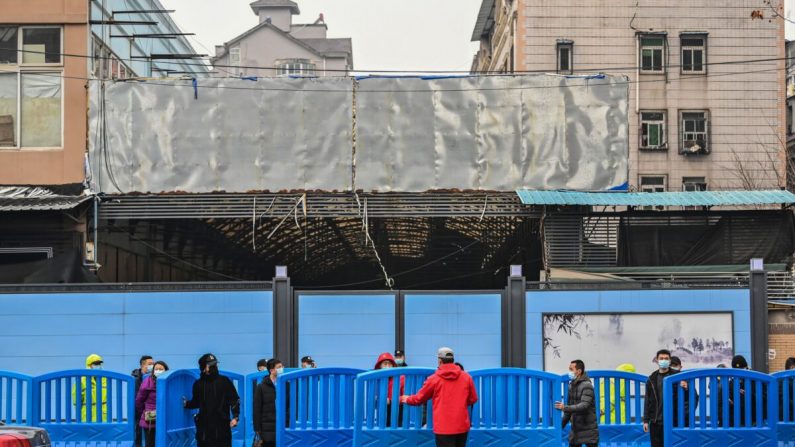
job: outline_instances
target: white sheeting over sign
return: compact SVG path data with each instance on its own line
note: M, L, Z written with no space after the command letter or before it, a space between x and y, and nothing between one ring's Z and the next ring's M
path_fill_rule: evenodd
M217 79L182 80L136 81L105 83L104 96L98 80L91 85L90 150L95 188L103 192L229 192L309 190L337 191L418 192L442 189L512 191L518 188L541 189L604 190L624 186L628 177L628 79L610 76L572 77L550 75L433 78L267 78L255 80Z

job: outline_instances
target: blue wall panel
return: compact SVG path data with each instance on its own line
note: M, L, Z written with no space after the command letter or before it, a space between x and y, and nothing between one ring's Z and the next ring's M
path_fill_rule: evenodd
M746 289L689 290L633 290L611 291L548 291L526 292L527 316L527 368L543 370L543 338L542 315L548 313L647 313L732 312L733 316L734 344L735 353L743 355L750 361L751 345L750 320L750 292ZM649 358L653 357L658 347L649 345ZM646 373L645 369L639 372Z
M320 367L344 367L364 369L373 369L378 356L381 352L392 352L395 348L395 324L396 298L394 294L373 294L329 295L299 294L298 301L299 320L298 325L299 336L298 340L299 358L310 354Z
M405 349L409 366L436 368L437 364L436 350L443 345L453 349L456 354L456 359L469 370L501 367L501 294L460 294L452 295L430 294L418 295L406 294L404 303L405 315Z
M146 353L166 361L171 368L195 368L198 357L207 351L217 354L224 369L243 372L254 371L257 359L272 356L273 340L272 324L273 316L272 292L268 291L204 292L168 292L41 294L0 294L0 370L10 370L35 375L56 370L83 368L85 357L92 352L104 356L106 369L127 373L136 367L140 356Z

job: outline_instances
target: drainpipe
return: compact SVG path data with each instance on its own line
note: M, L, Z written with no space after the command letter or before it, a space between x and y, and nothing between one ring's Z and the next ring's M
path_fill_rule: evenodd
M640 38L636 33L636 76L635 80L636 86L636 107L635 109L636 115L639 114L640 102L639 98L640 94L640 59L641 61L640 52L641 51L640 44Z

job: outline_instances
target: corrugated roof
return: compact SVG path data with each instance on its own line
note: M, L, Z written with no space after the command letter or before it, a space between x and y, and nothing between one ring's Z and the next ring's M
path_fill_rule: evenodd
M583 206L731 206L754 205L791 204L795 203L795 194L787 191L779 190L745 191L712 191L641 193L619 192L587 192L565 191L542 191L516 190L523 204L528 205L560 205Z
M482 0L482 2L472 36L471 41L479 41L481 37L484 33L486 29L489 18L494 7L495 0Z
M82 195L76 196L59 195L46 188L38 187L0 187L0 212L9 211L40 211L67 210L72 209L84 202L91 199L91 196Z

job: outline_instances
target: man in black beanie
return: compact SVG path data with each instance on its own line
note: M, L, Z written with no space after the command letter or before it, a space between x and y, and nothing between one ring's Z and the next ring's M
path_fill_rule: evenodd
M219 374L217 358L212 354L205 354L198 361L201 372L200 378L193 384L191 400L186 400L182 403L186 409L200 409L196 419L196 438L198 447L232 447L232 428L236 427L239 421L240 409L240 399L232 381L228 378Z

